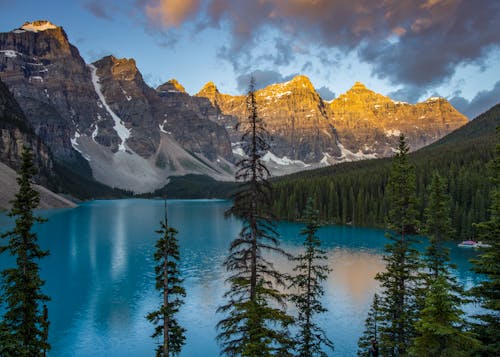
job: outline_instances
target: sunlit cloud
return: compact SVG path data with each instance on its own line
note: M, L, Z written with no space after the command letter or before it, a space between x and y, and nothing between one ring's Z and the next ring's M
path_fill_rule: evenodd
M386 0L382 1L364 0L261 0L257 1L237 0L135 0L136 9L143 13L146 26L155 26L167 32L184 28L195 34L208 28L228 34L227 41L221 42L217 51L219 58L229 62L238 76L259 68L270 68L289 73L291 64L298 70L306 66L307 61L322 61L340 52L346 55L354 53L358 60L371 66L372 76L394 86L407 86L406 92L416 97L444 83L454 75L457 67L466 64L480 66L491 51L500 48L500 33L497 29L500 22L500 2L495 0L483 0L479 3L466 0ZM97 16L105 16L109 13L92 0L90 9Z
M200 5L200 0L157 0L145 5L145 11L148 17L153 21L165 27L177 27L187 20L192 16L197 13Z

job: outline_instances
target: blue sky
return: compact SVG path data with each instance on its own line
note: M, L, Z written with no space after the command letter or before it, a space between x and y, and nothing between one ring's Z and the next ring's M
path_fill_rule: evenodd
M356 0L80 0L12 1L0 0L0 31L7 32L20 26L26 21L45 19L65 28L71 43L78 47L84 60L91 62L109 54L119 57L134 58L148 85L156 86L174 77L193 95L207 82L212 80L224 93L237 94L244 92L249 73L254 73L260 85L286 80L297 74L306 74L325 99L337 96L350 88L355 81L361 81L373 90L398 100L414 102L436 95L448 98L459 110L472 117L500 101L500 2L495 0Z

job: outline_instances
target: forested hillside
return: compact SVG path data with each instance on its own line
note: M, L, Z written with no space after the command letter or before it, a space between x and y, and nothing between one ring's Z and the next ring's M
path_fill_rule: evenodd
M487 208L489 204L489 169L487 163L493 158L494 146L498 139L495 128L500 125L500 103L466 125L437 142L410 155L412 163L416 166L418 207L421 217L427 202L429 185L434 171L438 171L446 180L452 201L451 205L452 221L456 240L476 237L472 223L486 220L488 215ZM390 159L380 159L351 163L346 163L311 171L305 171L278 179L274 183L273 211L279 219L296 220L304 209L308 196L313 196L320 212L321 218L325 222L363 226L383 226L388 207L385 193L390 167Z

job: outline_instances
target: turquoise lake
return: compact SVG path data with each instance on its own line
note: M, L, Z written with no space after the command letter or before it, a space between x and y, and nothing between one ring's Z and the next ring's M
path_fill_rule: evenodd
M164 202L155 200L113 200L87 202L74 209L40 211L49 221L37 227L41 248L50 250L51 255L41 261L41 275L47 281L43 291L53 298L49 305L51 356L154 356L155 341L150 338L154 328L144 317L159 305L160 297L154 287L154 262L152 258L159 225L164 213ZM224 211L229 208L231 202L212 200L172 200L168 202L169 223L178 229L182 261L181 268L185 281L184 285L188 294L179 316L180 322L187 330L187 339L181 357L219 356L219 348L215 340L217 332L215 326L220 317L216 312L225 290L225 272L222 263L227 254L230 241L237 235L241 226L235 218L224 219ZM333 270L325 284L324 306L330 311L318 319L335 345L333 356L355 356L357 344L373 294L378 288L374 275L383 269L382 254L386 239L382 230L350 227L328 226L322 228L318 233L328 254L328 263ZM478 254L471 250L461 249L450 243L452 262L457 265L456 276L468 288L477 282L477 276L471 272L468 260ZM282 247L295 254L301 251L302 239L298 234L303 225L281 221L278 226L282 241ZM292 271L292 264L280 257L272 257L280 271ZM11 224L5 215L0 215L0 232L7 230ZM11 260L5 253L0 259L0 270L10 264Z

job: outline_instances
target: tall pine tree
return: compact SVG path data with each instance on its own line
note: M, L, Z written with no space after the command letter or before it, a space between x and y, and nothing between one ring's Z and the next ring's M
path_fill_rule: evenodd
M230 275L228 279L231 289L224 295L228 302L217 310L225 315L217 326L219 330L218 340L222 347L222 353L231 356L264 356L277 355L284 356L291 355L292 343L286 328L294 321L285 311L286 296L278 290L279 286L285 287L284 277L263 254L269 252L287 255L279 246L278 236L270 212L269 192L271 188L268 181L269 173L261 157L269 150L268 135L263 122L258 115L255 93L255 84L252 78L247 98L248 121L243 123L242 145L246 156L237 165L236 179L242 182L239 192L235 195L233 205L226 214L238 216L242 221L243 227L237 238L232 241L229 250L229 254L224 264Z
M418 300L416 296L419 290L418 278L419 262L419 255L414 246L417 241L415 235L418 223L416 218L417 212L415 208L416 200L416 183L413 165L409 162L408 155L409 150L404 135L401 135L397 151L392 161L392 167L387 190L389 209L387 220L388 231L386 235L391 242L385 246L385 253L383 258L386 263L386 271L378 274L375 278L380 282L382 289L380 298L380 349L383 356L404 356L414 335L414 325L418 308Z
M449 198L446 192L446 182L435 172L430 187L429 203L425 211L425 220L424 231L430 240L424 256L425 270L425 299L422 310L418 313L418 320L415 325L416 336L412 342L409 355L414 356L427 356L431 357L448 356L468 356L476 349L479 343L469 331L460 306L465 302L462 296L462 289L455 279L450 273L449 250L442 244L451 238L452 231L449 204Z
M38 261L50 253L39 248L37 236L32 230L35 223L45 221L41 217L35 216L33 210L38 206L40 199L39 194L32 186L32 181L36 171L33 161L33 155L30 149L25 147L21 156L22 163L17 181L20 189L12 202L12 207L8 215L15 218L15 227L1 236L8 240L6 245L0 246L0 253L8 253L16 259L16 267L4 269L1 274L2 280L1 289L2 293L0 301L5 305L5 312L0 323L0 356L37 356L44 355L50 348L48 341L48 313L42 304L50 298L41 292L44 281L40 279Z
M474 269L477 273L485 275L487 279L483 280L479 285L472 290L473 293L482 304L486 311L478 317L480 319L480 323L476 325L475 330L484 346L483 356L500 356L500 144L497 144L495 157L491 165L492 173L491 205L490 210L490 219L477 225L480 234L479 236L482 241L489 244L490 248L483 248L481 255L474 261ZM497 133L500 131L497 127Z
M178 231L168 225L166 199L165 201L165 218L161 225L160 230L156 231L160 236L155 246L156 248L154 258L157 263L155 267L156 281L156 289L160 291L163 299L163 302L158 310L152 312L147 315L147 319L156 325L152 338L161 338L161 342L156 349L156 357L167 357L179 355L185 342L185 330L179 323L176 316L186 294L185 290L182 285L183 279L180 278L180 272L178 266L180 258L177 236Z
M372 304L368 313L368 317L365 321L365 329L362 335L358 341L358 346L357 357L366 357L370 355L369 351L372 346L372 341L378 341L379 339L378 320L379 322L379 296L375 292L373 299Z
M298 274L292 278L291 288L296 288L299 292L291 296L291 301L297 306L298 314L297 324L299 329L295 339L297 352L299 356L307 357L318 356L329 356L323 349L325 345L330 351L334 351L334 345L328 338L325 333L314 320L315 315L328 311L323 306L320 299L324 294L324 289L322 284L326 279L330 270L327 264L319 264L327 259L326 252L321 249L321 242L316 233L319 227L318 220L318 212L313 207L313 201L311 197L308 200L303 217L306 223L306 227L299 233L305 237L304 246L306 251L293 259L298 262L294 269Z
M452 285L445 275L441 275L436 278L431 280L430 286L428 286L423 309L420 311L418 320L415 324L416 336L414 339L408 355L418 357L422 356L435 357L465 357L473 355L475 350L479 347L479 341L477 341L472 333L466 330L466 323L463 317L463 312L460 308L461 299L452 293L453 289Z
M425 215L424 234L426 234L429 240L429 244L426 249L424 260L427 268L430 274L430 278L435 280L440 276L448 276L449 254L449 250L442 244L451 239L452 234L450 209L449 202L449 198L446 192L446 184L441 176L436 172L434 172L431 184L428 205L425 211Z

